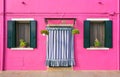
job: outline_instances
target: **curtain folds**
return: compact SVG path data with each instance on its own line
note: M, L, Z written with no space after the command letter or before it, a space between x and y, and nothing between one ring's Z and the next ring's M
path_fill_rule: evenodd
M49 35L47 37L47 57L46 64L47 66L56 67L61 67L59 66L64 67L73 66L74 64L74 47L73 43L74 45L73 41L74 39L71 31L72 31L73 28L71 27L47 27L48 32L49 30Z

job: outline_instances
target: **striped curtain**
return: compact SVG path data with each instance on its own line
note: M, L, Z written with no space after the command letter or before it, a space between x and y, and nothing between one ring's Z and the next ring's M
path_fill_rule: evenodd
M73 37L72 32L71 32L73 28L71 27L47 27L48 32L49 30L49 35L47 37L47 56L46 65L52 67L66 67L73 66L74 64L74 48L73 43L74 45L73 41Z

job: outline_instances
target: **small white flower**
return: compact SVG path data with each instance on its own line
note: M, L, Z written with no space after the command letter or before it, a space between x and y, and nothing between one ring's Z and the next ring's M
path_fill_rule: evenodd
M44 36L47 35L43 33L42 35Z

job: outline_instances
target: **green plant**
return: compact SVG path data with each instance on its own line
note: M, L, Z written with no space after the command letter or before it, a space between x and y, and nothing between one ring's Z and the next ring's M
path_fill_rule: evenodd
M97 38L96 38L94 42L94 46L96 47L100 47L101 45L101 44Z
M20 47L26 47L27 46L27 42L26 42L22 39L20 39Z
M80 33L78 29L73 29L72 32L72 34L79 34Z
M48 30L41 30L41 32L40 30L41 34L49 35L47 34L49 34Z

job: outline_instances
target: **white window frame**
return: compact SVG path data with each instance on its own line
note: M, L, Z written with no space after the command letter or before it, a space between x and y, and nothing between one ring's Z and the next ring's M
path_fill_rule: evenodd
M92 21L109 21L111 19L107 18L88 18L85 20ZM103 48L105 47L100 48L90 47L91 48L87 48L87 50L109 50L111 48Z
M29 21L36 20L34 18L11 18L12 21ZM17 47L19 48L11 48L11 50L33 50L35 48L23 48Z
M109 21L111 19L107 18L88 18L85 20L92 21Z
M33 18L13 18L10 20L17 21L27 21L36 20Z

